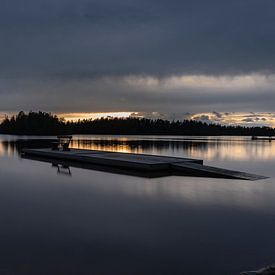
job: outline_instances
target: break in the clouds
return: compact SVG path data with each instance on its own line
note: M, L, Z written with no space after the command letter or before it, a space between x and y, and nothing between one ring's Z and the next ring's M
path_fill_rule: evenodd
M35 110L40 109L57 112L153 112L166 113L224 111L272 111L274 107L275 89L275 1L271 0L187 0L142 0L138 1L128 0L0 0L1 7L0 12L0 111Z
M216 123L224 125L228 125L255 126L262 126L275 127L275 113L267 112L252 112L248 113L240 112L217 112L212 112L207 113L189 114L185 116L183 116L187 119L190 119L199 121L207 123Z

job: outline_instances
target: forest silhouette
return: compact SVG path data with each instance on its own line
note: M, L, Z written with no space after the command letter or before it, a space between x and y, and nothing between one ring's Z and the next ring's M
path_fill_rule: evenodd
M3 134L28 135L48 135L71 134L109 134L132 135L233 135L256 136L271 136L275 135L275 129L266 126L260 127L227 126L215 124L209 124L192 120L172 121L157 119L155 120L143 118L102 118L93 120L89 119L79 120L75 122L71 121L66 121L50 113L44 112L33 112L25 113L21 110L17 115L5 118L0 125L0 133Z

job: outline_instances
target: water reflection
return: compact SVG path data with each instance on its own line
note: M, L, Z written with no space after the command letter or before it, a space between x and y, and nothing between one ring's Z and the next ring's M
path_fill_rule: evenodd
M48 139L44 138L36 139L38 138L22 139L8 140L0 138L0 154L3 155L7 155L11 156L20 154L23 148L41 148L50 147L52 142L56 139Z
M137 140L133 140L125 138L118 138L120 139L115 139L109 140L111 139L89 140L73 140L71 144L71 148L85 149L94 150L102 150L119 152L134 153L155 153L162 154L163 150L172 152L179 151L188 151L190 148L199 147L201 151L207 147L207 143L188 141L161 140L157 140L153 139L151 140L145 139Z
M241 161L255 159L270 160L275 158L275 142L261 141L252 141L248 138L234 137L207 139L199 139L194 136L194 140L187 139L171 138L142 137L138 138L128 137L103 137L85 136L85 138L79 136L75 136L70 145L71 148L95 150L100 150L120 152L131 153L143 153L164 155L185 157L189 157L207 160L234 160ZM0 138L0 154L14 155L19 153L24 148L37 148L50 147L54 139L38 138L40 139L35 138L27 140L25 139L5 140Z
M274 262L275 248L274 232L275 226L275 171L274 142L253 142L246 138L235 137L229 138L198 138L194 140L185 140L181 137L134 137L76 136L72 146L78 148L170 155L202 158L209 161L211 165L223 165L228 168L274 176L264 181L249 182L233 180L185 177L143 178L108 173L98 170L84 170L79 167L71 167L69 163L42 162L17 157L23 147L49 147L53 137L35 137L29 140L18 137L0 137L0 206L1 228L0 272L7 274L59 274L185 274L199 275L204 274L219 275L224 274L233 275Z
M185 139L181 138L158 138L154 137L126 138L103 138L91 139L90 141L88 138L84 139L74 140L71 146L73 148L114 151L134 153L164 154L174 156L189 156L194 158L211 160L216 159L224 160L227 159L238 160L261 159L271 159L275 158L275 142L261 141L253 141L246 137L227 137L226 139L222 137L210 138L203 138L193 137L193 140L189 137Z
M68 176L72 176L72 172L71 171L70 166L61 164L59 163L53 162L52 165L52 167L57 169L57 174Z

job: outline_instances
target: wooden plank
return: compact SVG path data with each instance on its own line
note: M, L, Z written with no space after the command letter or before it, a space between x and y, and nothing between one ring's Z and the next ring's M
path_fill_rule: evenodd
M192 162L202 163L202 160L169 157L163 156L159 156L140 154L120 153L104 151L78 150L74 149L70 151L56 151L49 149L25 149L24 152L26 154L44 157L54 158L62 160L66 160L83 162L95 164L100 165L104 165L116 167L122 167L131 169L152 170L170 170L169 163L181 162L185 161Z

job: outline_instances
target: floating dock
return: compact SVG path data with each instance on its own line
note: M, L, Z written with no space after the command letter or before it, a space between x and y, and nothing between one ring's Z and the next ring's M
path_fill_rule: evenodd
M104 151L73 149L66 151L53 150L49 148L43 149L23 149L23 157L50 162L64 162L72 166L81 167L85 168L85 164L96 170L104 170L104 166L107 172L118 171L125 171L128 175L128 172L133 171L148 173L152 172L158 175L183 175L204 177L225 178L231 179L254 180L265 179L266 177L262 176L208 166L203 165L203 160L197 159L161 156L141 154L123 153Z

